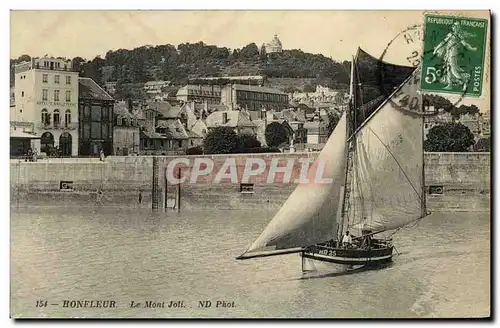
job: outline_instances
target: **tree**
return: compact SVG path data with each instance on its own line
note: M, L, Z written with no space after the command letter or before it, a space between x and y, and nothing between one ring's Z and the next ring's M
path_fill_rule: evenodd
M452 111L453 107L454 107L452 103L447 99L441 96L432 94L424 94L423 99L424 105L427 106L433 106L437 110L442 109L447 112L448 112Z
M237 149L238 143L238 137L232 128L228 127L216 127L207 134L203 142L204 150L204 154L224 154L233 153Z
M284 90L285 94L286 93L292 94L297 91L301 91L294 86L288 86L290 87L286 87Z
M81 69L83 64L87 61L81 57L78 57L78 56L72 59L72 71L76 72L80 72Z
M339 115L336 114L332 112L328 112L327 117L328 115L328 120L327 127L328 135L329 137L334 130L340 119Z
M474 151L479 152L490 152L491 150L491 139L489 138L482 138L478 140L478 142L473 146Z
M427 136L427 140L424 141L424 150L430 152L466 152L475 143L474 136L467 126L460 123L446 123L444 124L435 126L430 129Z
M257 58L259 55L259 50L256 44L255 43L251 43L242 48L239 54L242 57L250 59L251 58Z
M260 58L262 61L266 61L267 57L266 49L264 44L263 44L260 49Z
M266 142L269 147L276 147L280 145L288 140L287 132L284 126L281 124L277 122L272 122L266 127L265 132L265 136Z
M254 135L248 134L242 134L238 136L238 149L241 151L257 148L261 147L261 143Z
M188 148L186 152L186 155L201 155L203 154L203 150L202 147L198 146L196 146L194 147Z

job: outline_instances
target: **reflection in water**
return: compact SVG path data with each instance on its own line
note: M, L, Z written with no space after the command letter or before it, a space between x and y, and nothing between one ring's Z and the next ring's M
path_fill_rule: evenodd
M87 208L35 208L11 211L11 267L12 315L26 317L38 316L59 317L75 316L82 317L368 317L415 317L486 316L489 312L490 228L489 213L447 213L433 214L411 229L406 229L393 236L399 252L392 265L379 270L365 269L347 272L344 267L315 262L317 271L301 274L300 256L296 254L242 261L234 260L258 235L270 219L267 213L255 211L221 211L182 213L153 213L143 209ZM64 300L115 300L118 306L115 310L94 308L76 309L54 306L35 308L37 299L46 299L55 304ZM131 308L129 302L164 301L183 300L186 308ZM216 301L235 301L235 308L215 308ZM212 300L212 308L199 308L199 301Z

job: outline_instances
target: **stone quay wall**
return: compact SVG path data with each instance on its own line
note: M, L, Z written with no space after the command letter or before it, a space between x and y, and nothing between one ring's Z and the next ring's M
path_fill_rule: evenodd
M153 174L153 156L113 156L106 158L103 163L96 158L75 158L45 159L34 162L25 162L21 160L11 160L10 171L11 206L57 206L77 204L84 205L95 204L96 201L103 205L127 207L137 206L139 192L142 197L142 206L150 206L155 194L160 208L165 207L182 211L210 209L226 209L230 210L260 208L275 211L280 207L295 188L297 183L278 183L274 181L270 183L264 178L253 180L252 190L244 190L240 184L226 181L219 184L211 183L185 183L178 186L166 183L165 173L170 162L180 158L175 156L157 156L156 174ZM474 153L425 153L425 176L427 204L430 211L490 211L490 153ZM298 158L315 158L318 153L279 153L277 154L251 154L186 156L192 165L195 158L210 158L218 168L229 158L234 158L239 171L243 168L246 158L263 158L267 165L275 158L283 162L294 160L294 172L299 169ZM71 188L67 190L61 189L61 181L71 182ZM185 166L182 170L188 170Z

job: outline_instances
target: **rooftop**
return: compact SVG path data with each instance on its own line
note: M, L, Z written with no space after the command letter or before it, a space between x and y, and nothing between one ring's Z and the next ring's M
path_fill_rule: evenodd
M157 124L157 128L161 129L165 129L165 135L170 139L188 139L189 137L181 122L177 119L169 119L165 120L159 120Z
M102 88L93 80L91 78L81 77L79 79L79 98L92 99L108 101L114 101L114 99Z
M256 125L250 119L247 115L240 111L216 111L208 116L206 122L208 127L224 126L233 127L255 127ZM227 115L227 122L223 123L224 114Z

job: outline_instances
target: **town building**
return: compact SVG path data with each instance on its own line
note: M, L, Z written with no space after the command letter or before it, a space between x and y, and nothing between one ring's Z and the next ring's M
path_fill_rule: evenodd
M98 156L102 149L106 156L114 154L113 145L114 111L114 99L92 79L88 78L79 78L78 108L79 128L79 143L78 154L85 156Z
M107 92L111 95L114 95L116 93L116 89L117 83L116 81L108 81L104 83L104 87Z
M257 125L247 116L245 112L241 111L231 110L226 111L216 111L212 113L207 117L206 121L206 125L209 130L216 128L221 126L230 127L238 134L245 134L256 135L257 129Z
M490 128L491 124L490 119L490 112L489 110L486 112L481 114L480 118L481 128L481 136L485 138L489 138L491 135Z
M140 127L144 125L144 121L143 112L136 110L131 106L131 102L122 101L115 103L114 108L113 146L113 154L126 156L130 154L139 154L140 150Z
M266 77L261 75L249 75L245 76L226 76L208 77L204 77L190 78L188 84L197 85L201 84L202 85L218 85L233 84L256 85L264 86L267 81Z
M79 139L78 128L78 95L79 91L78 72L73 72L71 60L46 56L41 58L33 58L29 61L18 64L14 67L15 73L14 103L10 108L10 121L13 126L22 126L23 131L39 136L40 140L31 145L41 155L57 153L63 156L77 156ZM30 132L27 128L26 123L33 128Z
M278 34L275 34L273 39L271 42L263 44L261 48L261 53L263 48L264 49L266 54L275 53L280 53L283 51L283 47L281 42L277 35Z
M144 90L149 96L153 96L162 94L164 92L164 88L170 86L171 82L169 81L149 81L144 84Z
M11 124L10 129L10 157L26 157L30 148L33 149L33 142L37 140L39 141L40 137L36 135L32 132L25 132L28 131L33 131L33 126L27 126L27 130L21 126Z
M189 148L202 144L203 136L190 129L196 125L200 128L204 128L200 124L196 124L199 120L192 110L192 103L174 106L167 102L163 101L149 101L145 112L145 124L141 130L140 139L140 153L148 155L156 154L165 155L170 155L185 154Z
M326 142L328 138L328 131L326 122L317 115L313 120L314 121L306 122L303 127L307 132L307 145L320 145L322 149L322 147Z
M177 90L176 99L182 103L192 102L196 102L201 103L206 102L209 104L219 104L221 101L221 86L213 84L211 85L193 84L189 84Z
M184 126L180 120L176 119L169 118L167 119L163 119L158 121L156 128L156 132L166 137L166 142L163 148L164 149L169 152L176 152L184 154L189 147L189 137Z
M460 123L468 127L474 136L475 140L477 141L481 138L486 138L490 136L489 112L474 115L468 114L461 115L458 119L453 117L451 113L443 110L437 112L433 106L429 106L426 108L426 112L431 113L437 113L434 115L429 115L424 118L424 138L426 139L429 131L435 126L453 122Z
M245 109L251 111L259 111L264 108L265 109L281 110L289 107L289 96L280 90L261 86L257 86L236 84L228 84L223 87L221 91L221 103L227 106L230 110Z
M338 111L343 112L347 109L348 103L348 95L346 92L332 89L317 84L315 92L299 92L297 91L289 95L292 102L297 105L302 104L307 106L311 108L315 108L329 111L334 110Z

